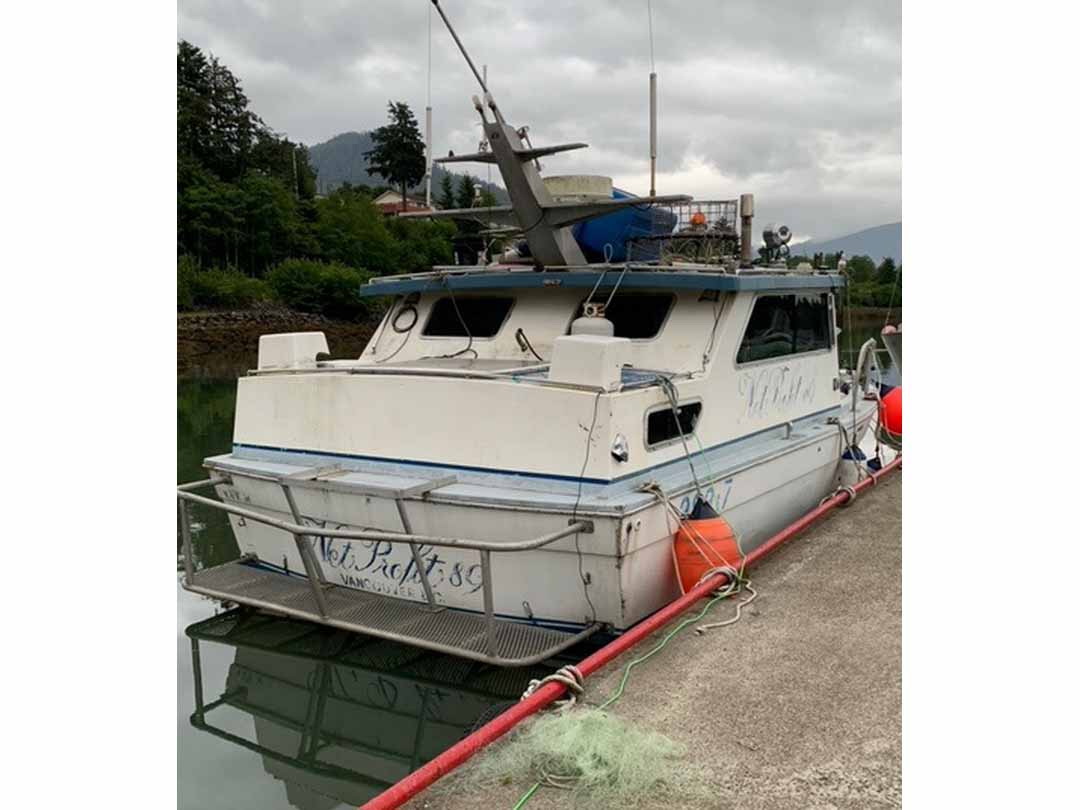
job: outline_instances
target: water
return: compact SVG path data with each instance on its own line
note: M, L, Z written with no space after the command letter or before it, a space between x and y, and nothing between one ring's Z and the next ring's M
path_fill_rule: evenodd
M325 810L342 806L355 807L430 759L519 697L530 679L551 671L554 666L506 670L294 621L222 610L214 603L178 586L178 807ZM204 479L203 458L230 451L237 380L183 379L178 381L178 482ZM193 509L193 543L198 566L212 566L235 558L239 551L223 514ZM880 323L865 323L840 336L842 362L849 366L864 340L878 335ZM888 354L878 354L885 382L899 382ZM579 660L588 650L569 650L563 662Z

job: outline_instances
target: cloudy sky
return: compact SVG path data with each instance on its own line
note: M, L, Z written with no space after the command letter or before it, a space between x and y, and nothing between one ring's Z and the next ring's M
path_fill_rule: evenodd
M826 238L901 219L901 12L898 0L653 0L654 53L659 80L659 144L658 193L689 193L700 199L756 194L758 224L773 220L788 224L798 237ZM489 86L510 124L529 125L534 145L584 140L591 148L545 160L544 174L591 173L611 175L619 186L641 195L648 192L648 77L650 62L648 0L440 0L477 65L488 64ZM428 0L178 0L178 35L219 57L241 79L254 110L273 128L310 145L344 131L371 129L384 123L387 100L409 102L422 126L428 79ZM435 155L476 150L480 129L469 99L479 88L436 14L432 17L431 96ZM472 173L486 177L487 168L478 164Z

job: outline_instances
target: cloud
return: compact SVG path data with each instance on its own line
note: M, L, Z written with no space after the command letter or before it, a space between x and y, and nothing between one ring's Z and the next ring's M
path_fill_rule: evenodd
M756 193L758 216L787 222L795 231L821 239L901 218L901 3L834 0L827 2L728 0L724 2L653 0L653 25L660 98L658 191L724 199L749 191ZM643 0L442 0L441 4L477 65L488 64L490 87L511 124L529 124L534 144L584 140L592 148L545 160L544 173L609 173L621 187L644 194L648 187L647 93L650 58L647 6ZM180 0L178 35L215 54L239 76L256 112L272 127L310 145L344 131L369 129L384 123L387 100L408 101L422 122L427 95L428 3L424 0L307 0L298 4L258 0ZM480 132L470 98L479 89L439 18L433 15L431 47L435 153L474 151Z

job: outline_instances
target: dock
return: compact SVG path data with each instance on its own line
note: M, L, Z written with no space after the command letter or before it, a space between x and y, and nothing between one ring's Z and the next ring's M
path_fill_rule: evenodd
M749 573L759 597L744 611L741 622L700 635L688 626L650 661L634 669L624 696L608 710L639 726L655 730L686 746L689 764L710 771L710 798L673 802L681 808L744 808L748 810L782 810L812 807L845 809L900 806L901 798L901 475L895 474L861 494L851 506L837 511L779 549ZM452 774L404 806L412 810L450 810L512 808L533 780L524 774L511 784L478 790ZM585 681L584 704L598 705L615 691L627 663L651 649L676 621ZM570 792L543 786L527 801L527 810L560 809L581 806ZM703 622L721 621L734 615L733 601L716 603ZM674 800L660 797L636 806L669 808Z

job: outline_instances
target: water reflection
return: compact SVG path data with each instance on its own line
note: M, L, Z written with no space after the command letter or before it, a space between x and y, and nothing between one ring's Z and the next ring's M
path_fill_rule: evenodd
M299 810L326 810L344 803L359 806L429 760L517 700L530 681L551 671L551 666L503 669L319 626L237 609L188 626L195 705L189 721L195 729L258 755L265 773L283 783L288 803ZM204 694L203 658L206 642L234 648L220 695ZM253 720L253 733L237 733L238 724L225 716L229 711L243 713Z

